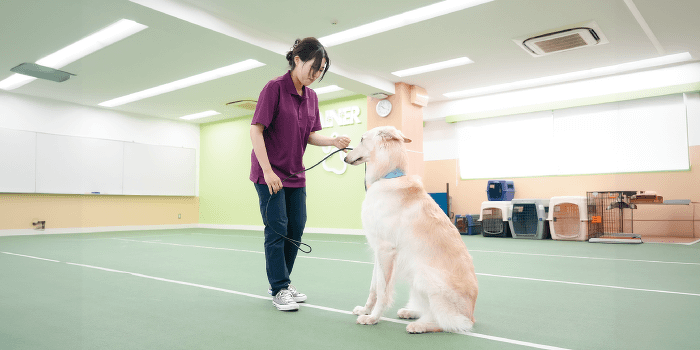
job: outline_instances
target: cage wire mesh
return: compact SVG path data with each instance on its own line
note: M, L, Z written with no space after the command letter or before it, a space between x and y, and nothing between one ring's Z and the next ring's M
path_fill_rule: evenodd
M625 239L636 240L641 236L633 234L633 209L636 209L636 205L630 202L630 196L635 195L636 191L601 191L597 192L587 192L588 216L589 220L588 227L588 239ZM626 209L630 209L630 216L631 220L626 221L624 211Z

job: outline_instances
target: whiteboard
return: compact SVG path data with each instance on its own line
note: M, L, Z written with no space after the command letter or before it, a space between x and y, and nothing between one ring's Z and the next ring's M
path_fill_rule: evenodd
M122 194L122 178L124 158L124 142L69 136L53 135L38 133L37 138L37 184L36 192L40 193L63 194L88 194L92 193L107 194Z
M184 196L194 196L196 187L196 149L129 143L125 143L124 154L124 195L161 195Z
M36 174L35 170L36 158L36 133L32 132L4 129L0 129L0 192L11 193L34 193L36 189Z
M128 142L71 136L56 135L0 128L0 193L94 194L111 195L196 196L196 149L149 145Z

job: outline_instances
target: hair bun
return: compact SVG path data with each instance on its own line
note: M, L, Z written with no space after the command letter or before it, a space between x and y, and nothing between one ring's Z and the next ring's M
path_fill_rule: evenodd
M289 51L286 55L286 57L287 61L291 63L293 59L293 51Z

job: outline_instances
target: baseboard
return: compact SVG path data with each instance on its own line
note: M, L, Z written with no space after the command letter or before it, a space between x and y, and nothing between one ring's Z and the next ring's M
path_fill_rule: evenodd
M42 230L30 229L12 229L0 230L0 236L34 235L57 234L94 233L105 232L128 231L159 230L184 229L192 228L215 229L238 230L263 231L265 226L245 225L228 225L206 224L181 224L179 225L154 225L132 226L87 227L79 228L51 228ZM307 227L304 232L309 233L319 233L349 235L364 235L364 231L360 229L315 228L311 227Z

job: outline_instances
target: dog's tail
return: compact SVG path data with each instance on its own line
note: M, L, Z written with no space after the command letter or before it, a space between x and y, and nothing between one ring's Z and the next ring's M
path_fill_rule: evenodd
M444 315L442 316L437 316L437 324L445 331L455 333L465 334L471 332L473 328L474 323L467 316L461 315Z
M448 332L459 333L467 333L472 330L475 320L473 316L474 307L467 298L454 298L455 296L444 295L439 297L432 296L430 306L434 318L439 327Z

